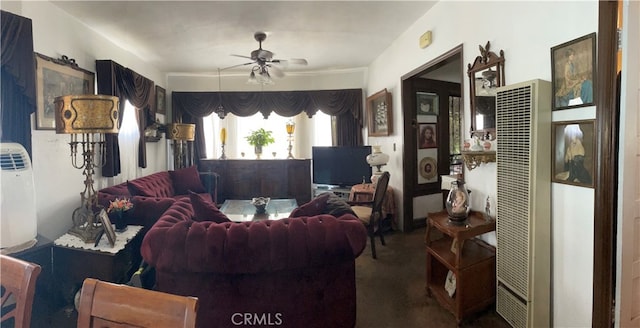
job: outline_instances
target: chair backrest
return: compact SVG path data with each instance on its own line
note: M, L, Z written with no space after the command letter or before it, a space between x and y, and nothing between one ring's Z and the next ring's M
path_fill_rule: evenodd
M390 177L390 172L383 172L379 178L376 185L374 195L372 209L372 214L376 213L377 215L381 215L382 211L382 207L384 199L385 194L387 190Z
M106 282L91 278L86 278L82 287L78 311L77 328L100 327L179 327L195 327L198 299L194 297L176 295L124 285Z
M39 265L14 258L10 256L2 254L0 257L0 265L1 271L0 284L3 290L1 299L2 315L0 320L3 327L13 318L14 322L14 327L19 328L26 327L30 327L32 308L37 278L42 270Z

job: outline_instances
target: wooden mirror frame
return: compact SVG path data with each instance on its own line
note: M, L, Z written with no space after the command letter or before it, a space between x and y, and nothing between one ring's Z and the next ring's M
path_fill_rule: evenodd
M480 138L490 132L492 140L495 138L495 124L491 127L483 127L483 129L478 129L476 125L476 108L479 102L478 96L476 92L476 81L482 81L487 79L482 76L484 72L495 69L495 79L491 83L490 88L494 90L488 92L494 94L495 98L495 88L505 85L504 76L504 64L505 60L503 50L500 50L499 56L490 50L490 42L488 41L485 47L479 46L481 55L476 57L473 64L468 64L468 70L470 93L470 100L471 106L470 113L471 123L470 128L471 136L478 135Z

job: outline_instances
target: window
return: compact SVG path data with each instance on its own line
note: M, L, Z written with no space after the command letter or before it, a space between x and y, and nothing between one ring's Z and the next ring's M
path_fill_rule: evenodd
M121 170L121 174L117 176L124 182L128 180L136 178L138 175L138 153L140 133L139 132L137 116L137 109L127 101L126 102L123 116L123 120L118 135L118 139L120 152Z
M263 159L277 158L284 159L288 157L288 136L286 132L286 122L293 119L295 125L294 140L292 152L295 158L311 158L311 146L332 146L332 133L331 116L318 111L310 120L305 112L290 118L271 113L266 120L260 112L250 117L239 117L229 113L222 121L215 113L203 118L203 129L205 137L206 158L211 159L219 158L221 154L220 131L224 126L227 131L227 141L225 147L225 153L227 157L233 159L244 158L251 159L255 158L253 146L249 145L245 138L251 131L262 128L272 132L275 142L263 148Z

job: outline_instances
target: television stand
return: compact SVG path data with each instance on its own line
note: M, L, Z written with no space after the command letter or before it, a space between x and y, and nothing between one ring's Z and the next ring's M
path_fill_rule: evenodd
M323 193L327 192L331 192L335 194L341 198L347 200L349 200L350 195L351 191L351 187L349 186L342 186L322 185L314 185L313 188L313 196L314 198Z

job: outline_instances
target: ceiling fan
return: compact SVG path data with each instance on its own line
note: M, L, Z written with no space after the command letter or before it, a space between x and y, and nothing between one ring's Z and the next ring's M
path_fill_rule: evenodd
M254 38L259 44L259 48L251 52L251 56L232 54L233 56L250 59L253 61L223 68L223 70L242 66L253 65L248 83L269 84L273 83L270 72L275 76L279 78L283 77L284 73L281 68L274 64L282 65L291 64L307 65L307 59L295 58L287 60L273 58L274 53L268 50L262 48L262 43L266 38L267 36L265 32L258 31L254 33Z

